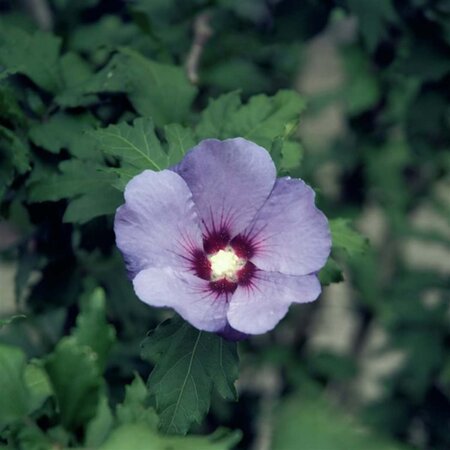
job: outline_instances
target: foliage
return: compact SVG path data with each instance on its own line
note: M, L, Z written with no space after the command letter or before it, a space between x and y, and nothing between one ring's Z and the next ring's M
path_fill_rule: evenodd
M450 445L450 381L448 291L448 199L440 192L448 187L449 151L450 9L448 1L334 0L281 1L235 0L139 0L127 2L48 0L51 27L22 7L26 2L0 1L0 212L3 224L13 230L12 245L0 246L2 267L15 267L15 302L0 301L0 449L84 448L89 449L253 449L261 439L270 439L273 449L339 450L364 448L446 450ZM302 177L316 188L318 205L330 218L333 245L331 257L319 275L323 285L350 281L345 314L354 333L345 350L318 345L320 319L332 297L333 308L339 308L338 290L328 287L322 300L295 308L273 333L238 344L222 338L196 330L167 312L146 307L136 299L114 244L112 218L128 180L144 169L162 170L176 164L200 139L243 136L270 150L280 176ZM367 379L367 360L374 334L383 336L377 355L401 354L401 362L379 384L376 397L363 396L360 387ZM313 91L302 81L311 67L311 47L325 62L335 57L339 83ZM200 18L206 19L213 33L202 45L196 84L189 81L185 66ZM410 242L443 252L427 265L415 265L408 252ZM339 111L341 131L328 139L328 111ZM318 145L308 137L308 125L323 114ZM432 227L424 228L413 219L425 208ZM375 220L371 214L381 216L382 230L374 233ZM362 227L371 233L371 243L357 231ZM323 73L316 70L314 80L319 84ZM332 46L335 55L321 54ZM275 383L265 372L277 374Z

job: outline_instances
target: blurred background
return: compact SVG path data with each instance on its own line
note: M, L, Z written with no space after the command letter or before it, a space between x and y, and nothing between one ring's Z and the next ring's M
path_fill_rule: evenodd
M199 90L190 119L193 123L210 98L239 89L244 100L261 93L271 95L282 89L296 89L308 103L296 132L302 150L286 156L285 171L310 183L318 193L318 204L330 218L347 217L370 244L350 233L348 246L333 249L333 262L321 276L327 285L316 303L292 308L287 318L272 332L242 343L238 404L215 399L206 420L193 431L206 434L221 426L242 431L242 440L233 448L257 450L404 450L409 449L446 450L450 449L450 177L450 0L138 0L130 2L110 0L0 0L0 44L6 42L10 26L30 32L37 28L61 36L63 49L81 60L75 79L102 70L117 47L128 46L157 61L186 67L187 74ZM74 325L86 285L92 281L106 292L106 316L118 334L104 371L111 406L123 400L124 387L137 371L145 381L152 366L139 357L141 340L167 313L145 307L137 300L123 271L123 264L114 247L110 216L98 217L81 224L62 223L66 200L35 203L27 197L24 176L17 172L12 182L6 182L6 158L0 149L0 177L5 177L5 187L0 188L0 318L22 315L0 329L0 342L20 347L29 358L44 358ZM25 116L48 114L49 97L22 78L4 81L0 71L0 125L16 130ZM84 108L104 124L131 117L133 109L124 94L100 94L95 105L73 107L76 115ZM39 158L54 166L65 154L46 153L36 138L31 144ZM44 433L53 425L41 420L38 424ZM191 54L195 38L201 55ZM6 57L0 49L0 70ZM38 63L49 64L44 56Z

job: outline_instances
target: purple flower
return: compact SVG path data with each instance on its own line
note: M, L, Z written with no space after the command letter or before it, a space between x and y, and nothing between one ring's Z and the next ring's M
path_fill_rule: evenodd
M137 296L148 305L173 308L186 320L199 329L222 334L229 338L238 338L245 334L260 334L272 329L286 314L291 303L311 302L319 296L321 289L316 273L323 267L330 253L331 240L327 218L315 207L313 190L302 181L288 177L276 179L276 169L267 151L258 145L241 138L220 141L213 139L204 140L191 150L179 164L171 169L158 172L147 170L133 178L125 188L125 203L117 211L115 219L116 243L123 254Z

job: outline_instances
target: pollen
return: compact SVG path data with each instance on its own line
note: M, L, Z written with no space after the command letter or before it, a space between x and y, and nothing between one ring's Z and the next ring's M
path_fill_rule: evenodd
M246 263L245 259L238 257L232 248L228 246L212 255L208 256L211 266L211 280L215 281L226 278L229 281L237 282L237 272L244 267Z

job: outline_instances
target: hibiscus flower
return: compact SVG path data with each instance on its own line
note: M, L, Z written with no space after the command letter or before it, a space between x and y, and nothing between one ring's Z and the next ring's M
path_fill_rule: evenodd
M270 331L285 316L291 304L310 302L316 299L322 290L316 274L324 265L330 253L331 240L328 222L323 213L315 207L315 192L301 180L287 177L277 179L275 166L268 152L263 148L243 138L223 140L206 139L189 151L181 162L173 168L157 172L146 170L129 181L125 190L125 204L118 208L114 225L117 245L122 253L137 296L147 304L158 307L170 307L198 329L221 334L231 339Z

